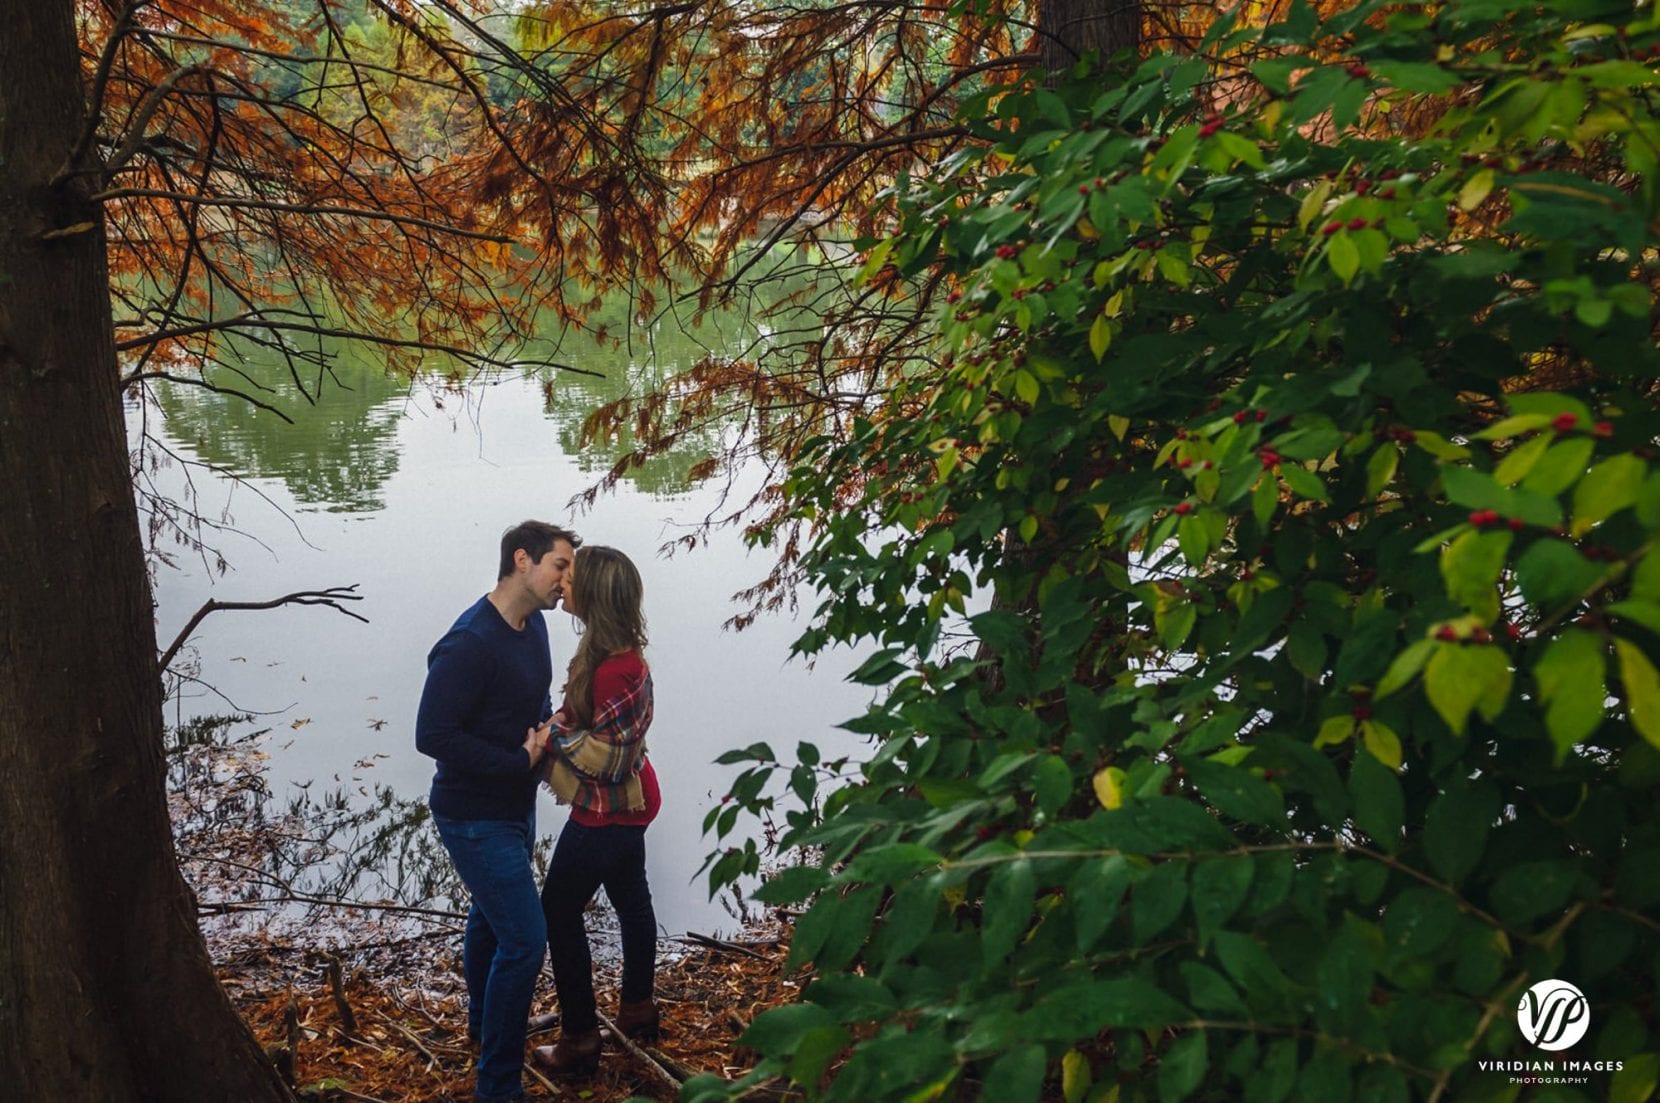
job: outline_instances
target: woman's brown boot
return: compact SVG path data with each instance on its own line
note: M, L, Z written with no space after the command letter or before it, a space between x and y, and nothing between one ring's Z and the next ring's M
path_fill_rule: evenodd
M621 1003L615 1022L619 1031L633 1041L639 1042L656 1040L660 1035L660 1019L659 1012L654 1000L648 999L643 1001Z
M565 1033L555 1045L535 1047L531 1058L537 1068L550 1077L576 1077L593 1075L599 1064L602 1045L600 1032L597 1029L573 1034Z

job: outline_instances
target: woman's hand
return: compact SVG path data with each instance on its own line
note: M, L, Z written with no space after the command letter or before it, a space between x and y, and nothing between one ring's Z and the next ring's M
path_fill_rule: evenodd
M529 757L529 768L534 769L545 754L549 725L545 724L543 726L527 729L527 734L523 747Z

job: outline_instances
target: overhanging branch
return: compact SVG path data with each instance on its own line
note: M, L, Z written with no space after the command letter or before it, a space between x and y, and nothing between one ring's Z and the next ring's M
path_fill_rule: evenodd
M158 670L165 672L177 653L203 619L212 612L226 610L265 610L291 604L328 606L363 623L369 623L368 619L346 608L341 602L362 600L362 595L356 593L358 583L343 587L332 587L317 591L301 591L263 602L225 602L210 600L197 610L158 661Z

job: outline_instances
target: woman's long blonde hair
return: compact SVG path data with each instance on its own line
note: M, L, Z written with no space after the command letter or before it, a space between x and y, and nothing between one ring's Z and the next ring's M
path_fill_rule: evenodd
M567 671L566 701L574 715L566 719L578 726L588 726L593 718L592 682L597 667L611 654L630 650L643 651L647 641L643 606L643 585L637 568L620 550L605 546L584 546L575 550L571 584L574 609L585 627Z

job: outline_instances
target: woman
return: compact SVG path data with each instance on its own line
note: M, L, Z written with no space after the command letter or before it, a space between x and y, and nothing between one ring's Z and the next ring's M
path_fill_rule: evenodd
M653 999L656 926L645 868L644 832L660 808L660 791L643 743L653 709L652 681L642 654L646 642L640 573L624 554L607 546L579 547L563 581L564 608L584 623L584 631L568 670L564 703L550 722L543 778L561 802L571 806L570 817L556 844L541 895L562 1022L558 1044L538 1048L532 1056L543 1070L554 1075L587 1075L597 1068L601 1047L583 911L601 885L620 920L623 957L622 992L616 1027L632 1038L650 1039L659 1031L659 1015Z

